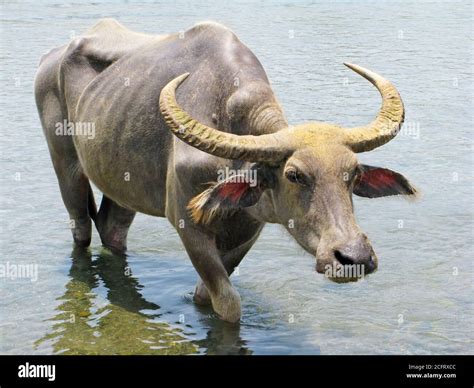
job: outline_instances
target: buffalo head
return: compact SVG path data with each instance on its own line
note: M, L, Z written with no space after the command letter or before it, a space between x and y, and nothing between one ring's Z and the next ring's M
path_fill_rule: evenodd
M416 191L402 175L388 169L360 164L355 153L369 151L386 143L396 136L404 119L404 107L398 91L389 81L371 71L355 65L345 64L350 68L370 81L379 91L383 100L382 107L376 119L367 126L347 129L331 124L312 122L286 128L277 132L258 136L248 135L241 136L216 130L196 121L177 104L175 90L189 74L183 74L172 81L162 90L160 98L160 110L171 131L179 138L195 148L222 158L252 162L249 168L257 177L255 182L234 176L220 181L192 199L188 207L195 222L207 223L214 217L227 211L253 206L265 195L271 205L274 221L284 225L288 231L305 250L316 257L316 270L336 281L351 281L376 270L378 264L376 255L367 237L357 225L353 212L352 194L372 198L394 195L415 195Z

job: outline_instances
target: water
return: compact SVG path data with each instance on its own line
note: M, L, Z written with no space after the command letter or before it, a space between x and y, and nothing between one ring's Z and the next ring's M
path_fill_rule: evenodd
M473 90L472 9L470 3L360 2L248 2L223 6L221 2L181 2L166 3L96 2L24 1L2 4L0 113L2 169L1 174L1 263L38 265L38 280L0 278L0 353L159 354L205 353L216 354L430 354L473 353L473 162L472 158ZM223 323L210 310L194 306L191 296L197 276L176 234L166 220L138 215L130 231L128 256L115 256L101 247L95 231L90 254L73 252L65 212L33 100L33 81L40 55L88 29L98 18L112 16L133 30L154 33L181 31L201 20L215 20L231 27L261 60L291 124L311 120L333 121L348 126L368 123L380 107L379 95L371 85L341 65L348 60L379 72L396 83L405 102L407 114L405 131L386 146L359 157L362 162L389 167L405 174L424 193L421 200L412 204L401 199L354 199L359 222L371 239L380 259L379 271L360 283L337 285L314 272L314 259L303 252L279 226L267 225L260 238L232 279L243 299L243 316L240 326Z

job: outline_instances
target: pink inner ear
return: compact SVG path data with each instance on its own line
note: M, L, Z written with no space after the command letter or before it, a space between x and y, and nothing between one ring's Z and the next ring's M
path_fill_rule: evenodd
M360 181L376 189L381 189L387 187L393 186L396 182L396 176L390 170L379 168L381 169L374 169L367 171L363 172L360 178Z
M236 204L241 198L245 193L249 187L249 184L244 182L228 182L221 187L218 192L218 196L222 199L229 199Z

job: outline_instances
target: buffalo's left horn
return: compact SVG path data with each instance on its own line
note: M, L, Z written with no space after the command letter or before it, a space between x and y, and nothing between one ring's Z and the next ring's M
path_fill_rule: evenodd
M372 83L379 91L383 100L381 109L376 119L370 124L366 126L349 129L346 135L346 144L355 152L366 152L378 147L386 143L395 137L399 131L404 120L404 108L402 100L397 90L392 83L375 73L362 67L353 64L343 63L348 67L362 76Z
M176 90L181 83L188 77L189 73L186 73L169 82L162 90L160 96L160 110L170 130L179 138L188 144L200 150L216 156L228 159L241 160L256 162L277 162L283 159L291 152L287 144L285 133L280 132L258 136L246 135L241 136L220 131L203 124L194 119L177 104L176 97Z

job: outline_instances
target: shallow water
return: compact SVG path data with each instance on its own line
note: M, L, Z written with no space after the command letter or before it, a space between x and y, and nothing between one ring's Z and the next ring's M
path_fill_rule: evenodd
M38 264L38 280L0 278L0 353L135 354L430 354L473 353L473 202L472 149L473 101L472 7L470 3L360 2L252 2L222 6L220 2L185 2L161 3L97 2L24 1L2 4L0 116L2 165L0 258L2 264ZM405 174L424 193L420 201L412 203L399 199L354 199L359 223L370 237L380 259L378 272L361 282L337 285L314 272L314 258L302 252L280 226L268 225L232 279L244 301L241 325L229 325L218 320L211 310L194 306L191 297L197 276L173 228L164 220L138 214L130 232L128 256L117 256L102 248L95 232L90 253L74 252L64 209L31 92L40 55L88 29L99 17L114 17L133 30L154 33L176 32L203 20L215 20L229 26L251 48L263 64L291 124L316 119L351 126L369 122L380 106L379 95L371 85L341 65L346 60L377 71L396 83L408 111L404 131L388 145L360 157L361 162L389 167Z

